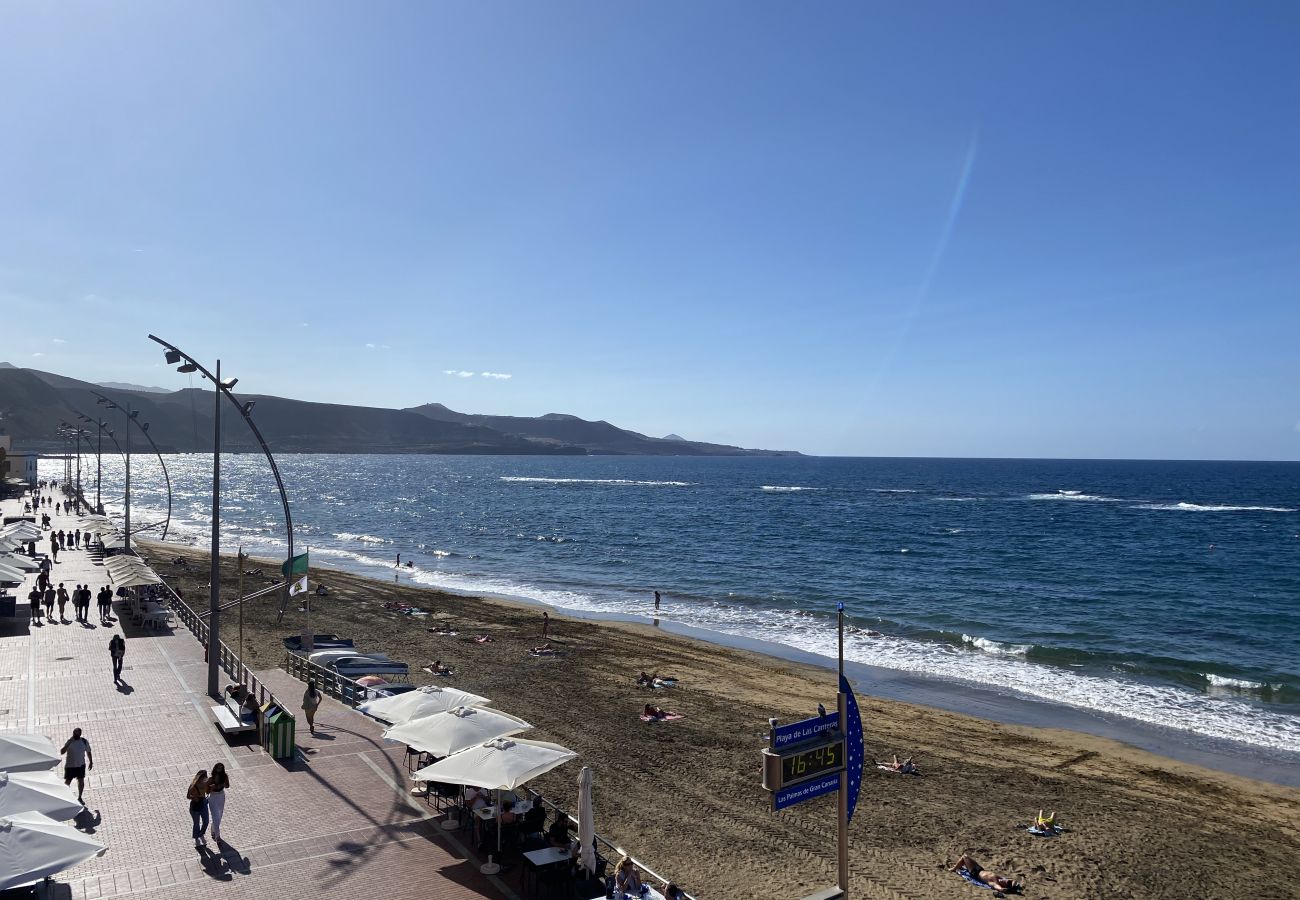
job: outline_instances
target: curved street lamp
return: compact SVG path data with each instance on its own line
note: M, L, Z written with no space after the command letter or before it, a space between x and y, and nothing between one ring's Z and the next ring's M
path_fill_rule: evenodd
M221 399L223 395L235 406L255 437L268 461L278 488L285 518L289 560L294 556L294 533L288 501L279 469L269 448L251 416L255 401L240 402L231 391L238 378L221 379L220 360L217 360L215 375L175 346L150 333L149 338L166 349L165 358L168 364L175 365L184 361L176 370L182 373L199 372L215 386L213 469L213 489L210 570L208 673L208 690L214 697L219 695L219 670L220 654L219 631L220 604L219 567L220 541L219 529L220 507L220 491ZM289 583L286 579L279 614L282 618L287 603Z
M172 490L169 473L162 455L156 443L149 433L149 422L141 423L135 416L128 414L128 421L136 425L149 443L157 457L164 474L167 492L167 514L163 526L161 540L165 541L169 527L173 504ZM97 392L90 391L98 398L97 402L105 404L111 409L122 409L114 401Z

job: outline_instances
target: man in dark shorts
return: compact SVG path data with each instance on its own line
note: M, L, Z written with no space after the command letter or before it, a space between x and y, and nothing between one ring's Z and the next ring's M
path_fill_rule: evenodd
M71 737L61 748L60 753L66 755L65 766L65 784L70 785L74 778L78 784L78 801L84 806L83 794L84 790L84 781L88 770L93 771L93 757L89 743L82 735L82 729L75 728Z
M31 611L31 620L38 623L41 619L41 609L42 593L39 588L33 588L28 595Z

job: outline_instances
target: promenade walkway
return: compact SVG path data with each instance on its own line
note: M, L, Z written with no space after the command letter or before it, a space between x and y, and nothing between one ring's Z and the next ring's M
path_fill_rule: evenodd
M31 625L25 599L31 583L19 588L19 616L0 620L0 732L42 732L60 745L80 726L91 745L95 764L85 787L86 809L75 823L109 847L108 853L61 874L50 896L75 900L100 900L129 896L138 900L364 898L427 900L515 896L509 888L478 873L477 864L406 792L403 748L383 745L378 724L328 699L320 710L316 738L299 729L297 758L287 764L269 758L256 744L229 743L212 724L202 647L185 628L147 632L121 621L102 628L92 601L90 623ZM224 761L232 780L222 833L229 846L200 851L194 847L184 792L194 773ZM61 551L53 582L89 585L93 593L108 582L107 571L82 550ZM127 645L123 686L113 683L108 645L113 633L124 633ZM283 671L266 673L267 685L294 707L303 688ZM21 501L0 503L6 516L20 513ZM76 517L56 516L54 530L74 524Z

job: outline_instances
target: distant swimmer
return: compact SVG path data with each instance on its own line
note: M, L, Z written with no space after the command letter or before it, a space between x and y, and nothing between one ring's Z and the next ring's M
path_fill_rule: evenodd
M396 567L401 567L401 559L400 552L396 554L396 564L395 562Z

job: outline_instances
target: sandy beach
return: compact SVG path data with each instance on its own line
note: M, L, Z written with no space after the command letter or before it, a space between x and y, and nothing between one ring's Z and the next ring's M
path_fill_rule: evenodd
M418 668L438 658L456 674L437 681L492 697L495 705L538 726L526 736L571 746L594 771L597 829L660 872L677 880L698 897L797 898L834 882L834 801L814 801L775 815L758 779L767 718L800 719L834 698L833 674L824 669L672 635L648 625L578 620L551 613L549 639L561 655L534 659L526 651L543 641L541 609L529 605L452 595L398 581L380 581L313 567L311 580L326 583L331 595L313 604L312 630L351 636L362 649L385 652L410 664L415 683L434 680ZM868 770L851 830L853 894L860 897L972 897L984 894L945 870L963 852L1000 874L1024 880L1026 897L1300 898L1300 791L1181 763L1087 734L1002 724L859 693L869 757L912 756L926 773L920 778ZM273 668L284 661L282 638L301 631L305 616L294 607L277 626L275 599L251 602L245 611L244 650L253 668ZM196 605L206 606L207 556L173 544L145 549L157 568ZM578 766L568 766L538 780L533 787L571 807ZM1021 828L1042 807L1055 810L1068 831L1052 840L1032 837ZM684 714L677 722L643 723L637 715L647 701ZM640 670L678 677L678 687L654 691L635 685ZM234 558L223 560L222 595L236 595ZM223 620L223 638L232 646L238 641L234 611ZM384 606L401 601L429 614L412 617ZM251 559L247 567L278 573L278 563ZM178 555L194 561L189 570L169 564ZM246 592L270 582L248 577Z

